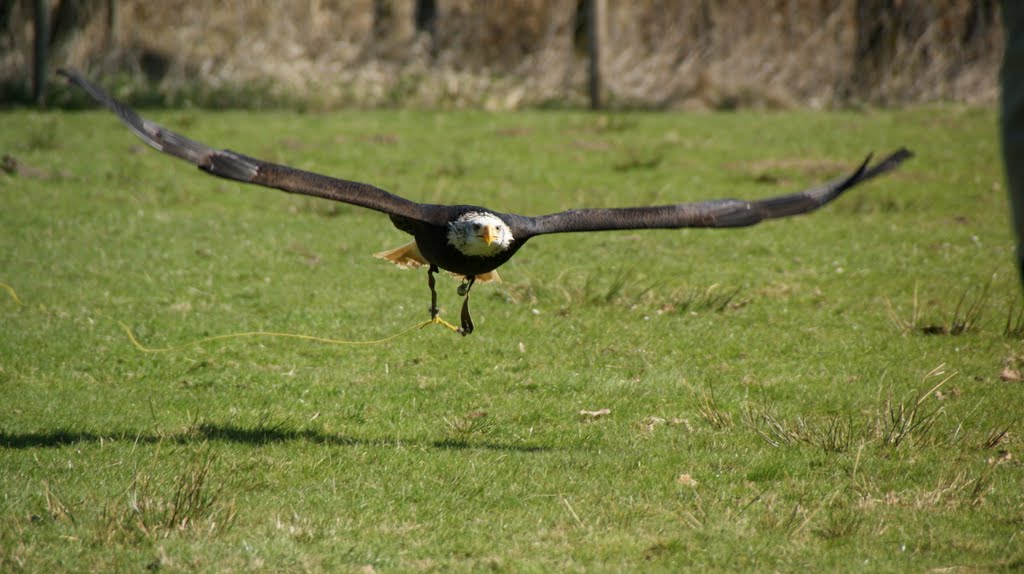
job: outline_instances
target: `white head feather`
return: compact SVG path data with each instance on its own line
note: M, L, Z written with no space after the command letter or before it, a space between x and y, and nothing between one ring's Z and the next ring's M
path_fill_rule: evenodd
M485 257L494 255L508 248L514 239L510 229L499 217L490 213L482 212L467 212L454 221L448 224L448 243L465 255Z

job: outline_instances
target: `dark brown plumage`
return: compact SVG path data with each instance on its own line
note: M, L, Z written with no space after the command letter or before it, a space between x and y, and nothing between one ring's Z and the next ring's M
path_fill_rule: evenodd
M417 203L364 183L334 178L256 159L233 151L216 149L192 140L145 119L73 70L60 70L63 75L117 115L137 136L154 148L192 163L207 173L232 180L353 204L388 214L396 227L414 237L415 243L380 255L402 266L429 265L428 280L432 294L431 317L438 317L433 275L440 268L464 277L459 292L465 296L460 333L468 334L474 330L468 308L468 293L475 280L496 278L495 270L511 258L526 241L537 235L572 232L638 229L698 227L737 227L753 225L767 219L786 217L816 210L854 186L893 169L913 155L903 147L870 167L871 155L850 175L800 192L756 201L729 199L659 206L600 209L577 209L535 217L503 213L472 205L444 205Z

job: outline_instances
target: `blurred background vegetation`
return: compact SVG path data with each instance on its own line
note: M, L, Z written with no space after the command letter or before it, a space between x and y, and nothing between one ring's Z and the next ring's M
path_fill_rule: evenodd
M587 34L585 0L509 0L498 2L459 0L222 0L215 2L178 0L42 0L48 15L51 104L74 105L74 96L51 74L58 66L75 66L113 87L119 96L138 104L258 108L280 106L319 109L346 107L480 107L490 109L579 106L587 104ZM1003 41L997 0L637 0L608 3L602 44L604 81L612 108L687 109L889 106L941 101L991 104L997 100L997 76ZM0 0L0 98L8 104L31 102L34 1Z

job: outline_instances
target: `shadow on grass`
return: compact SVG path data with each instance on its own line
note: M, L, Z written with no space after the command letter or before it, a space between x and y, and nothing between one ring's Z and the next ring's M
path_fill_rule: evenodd
M204 423L178 433L133 433L125 431L104 435L88 432L63 430L23 433L0 432L0 448L17 449L40 448L54 448L78 444L122 441L134 443L149 444L162 442L187 443L210 441L218 441L254 445L291 442L305 442L335 446L370 446L393 447L403 445L415 445L444 450L487 450L517 452L543 452L555 450L551 447L538 445L516 444L487 440L433 439L362 438L322 432L317 430L264 427L247 428L229 424L216 424Z

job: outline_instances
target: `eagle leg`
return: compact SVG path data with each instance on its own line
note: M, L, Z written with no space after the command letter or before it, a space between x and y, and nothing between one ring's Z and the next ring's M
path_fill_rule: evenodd
M463 282L458 289L458 295L464 296L464 300L461 311L461 326L459 333L466 336L472 333L474 329L474 325L471 316L469 308L469 296L470 290L477 279L473 274L465 277Z
M435 287L436 285L436 281L434 276L439 270L437 266L433 264L431 264L428 269L428 284L431 294L431 305L429 310L432 320L437 318L439 311L437 307L437 295Z

